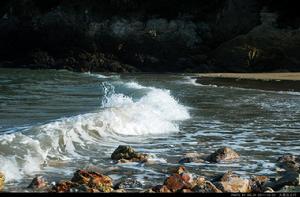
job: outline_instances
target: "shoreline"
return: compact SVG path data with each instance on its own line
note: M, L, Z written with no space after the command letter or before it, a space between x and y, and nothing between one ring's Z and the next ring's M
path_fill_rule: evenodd
M229 87L233 87L251 89L257 89L271 91L283 91L300 92L300 73L209 73L207 74L198 74L196 82L203 85L213 85Z
M279 81L277 80L284 81L300 81L300 72L281 72L283 73L277 72L279 73L202 73L198 74L198 77L220 78L239 79L256 80L271 81Z

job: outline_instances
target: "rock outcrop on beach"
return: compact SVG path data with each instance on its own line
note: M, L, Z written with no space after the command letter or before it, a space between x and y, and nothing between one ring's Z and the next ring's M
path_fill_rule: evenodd
M256 0L230 0L180 1L120 0L90 1L68 0L64 1L54 0L37 1L33 0L22 0L16 1L2 0L0 4L0 67L15 67L67 69L77 71L102 71L125 72L148 71L162 72L169 71L175 72L246 71L299 70L300 59L298 55L299 47L299 37L300 17L295 0L280 2L273 0L262 1Z

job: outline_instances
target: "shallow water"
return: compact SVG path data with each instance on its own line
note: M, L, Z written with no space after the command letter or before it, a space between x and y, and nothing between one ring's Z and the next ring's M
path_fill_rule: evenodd
M200 164L192 163L186 164L188 170L198 175L213 176L231 169L246 178L254 174L274 176L276 159L284 153L299 154L300 148L300 92L270 91L251 89L196 84L192 74L105 74L75 73L67 71L12 69L0 69L0 170L5 172L7 180L5 191L24 191L33 177L37 174L45 176L50 182L62 179L70 179L76 169L99 170L117 180L123 177L134 177L143 183L143 188L162 183L170 168L178 165L178 161L184 153L193 152L210 153L223 146L229 146L241 154L241 158L235 163L210 164L204 163ZM110 158L111 153L121 144L129 144L138 151L151 154L154 164L113 164Z

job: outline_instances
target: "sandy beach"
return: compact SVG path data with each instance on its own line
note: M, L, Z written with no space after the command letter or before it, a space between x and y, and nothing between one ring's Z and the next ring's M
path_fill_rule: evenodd
M199 77L203 77L222 78L243 79L256 80L283 80L296 81L300 81L300 72L288 72L284 73L211 73L199 74Z

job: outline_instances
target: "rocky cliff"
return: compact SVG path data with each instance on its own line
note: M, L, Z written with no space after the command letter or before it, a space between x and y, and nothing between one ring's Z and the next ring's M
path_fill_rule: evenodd
M272 0L261 1L257 0L184 0L103 0L99 1L93 0L80 1L76 0L1 0L0 5L0 58L1 66L10 67L53 68L63 68L78 71L102 71L125 72L141 71L156 72L198 72L231 71L253 72L260 71L287 70L291 71L300 70L300 16L296 9L296 1L290 1L280 2Z

